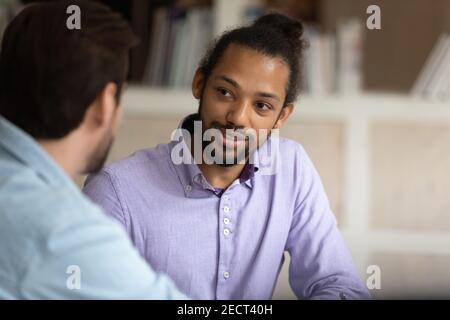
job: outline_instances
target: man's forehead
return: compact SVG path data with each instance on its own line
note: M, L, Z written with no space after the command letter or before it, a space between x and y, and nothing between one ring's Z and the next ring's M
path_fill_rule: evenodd
M265 66L272 70L278 69L275 71L281 72L281 70L288 72L288 66L281 57L277 56L271 56L252 48L242 45L231 43L225 50L216 67L221 67L236 68L241 67L252 68Z
M241 85L263 86L270 87L272 90L283 91L288 80L289 71L288 67L280 57L271 57L255 50L241 45L231 44L226 50L213 71L212 76L218 79L225 77L231 79Z

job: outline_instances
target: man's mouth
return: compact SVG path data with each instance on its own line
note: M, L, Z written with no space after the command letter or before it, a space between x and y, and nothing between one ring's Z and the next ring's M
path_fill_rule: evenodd
M239 147L244 144L247 140L246 136L242 130L225 129L221 128L220 130L222 134L223 144L226 148L234 148Z

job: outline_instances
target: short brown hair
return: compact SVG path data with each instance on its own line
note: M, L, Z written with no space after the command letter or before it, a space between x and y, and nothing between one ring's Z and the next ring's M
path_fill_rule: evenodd
M15 17L5 31L0 54L0 114L35 138L54 139L63 137L80 125L88 107L109 82L115 82L118 87L117 99L120 99L120 92L128 72L129 49L137 43L137 39L129 25L120 15L104 5L94 1L81 0L57 1L31 4ZM65 24L70 15L66 11L69 5L78 5L81 13L81 29L70 30Z

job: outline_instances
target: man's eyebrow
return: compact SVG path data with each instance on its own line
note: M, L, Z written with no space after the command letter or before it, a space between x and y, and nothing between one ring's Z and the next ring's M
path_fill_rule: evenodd
M261 97L270 98L275 99L273 100L281 101L281 99L276 95L271 93L263 92L257 92L256 95Z
M219 80L222 80L227 82L233 86L234 87L239 89L240 87L240 85L234 80L225 76L216 76L215 78Z
M240 87L240 85L234 80L225 76L216 76L215 79L222 80L229 83L230 84L234 87L239 89ZM276 95L271 93L265 92L257 92L256 95L261 97L270 98L271 98L277 101L281 101L281 99Z

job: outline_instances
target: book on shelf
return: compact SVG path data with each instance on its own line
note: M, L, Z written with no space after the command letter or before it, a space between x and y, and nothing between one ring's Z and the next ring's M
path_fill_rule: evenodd
M193 76L198 66L199 61L206 51L209 43L212 38L212 10L208 7L196 7L185 9L169 7L160 7L154 13L152 30L150 36L150 46L144 74L144 83L152 86L175 87L186 87L190 86Z
M306 25L305 30L305 38L308 44L304 54L302 66L303 86L305 92L311 95L325 95L333 92L337 92L343 94L359 92L361 90L363 77L361 62L362 60L362 32L361 21L351 19L338 25L336 34L332 33L321 33L318 28L311 25Z
M424 65L421 70L410 92L412 96L419 97L436 101L450 101L450 35L443 32L437 40L426 60Z
M353 18L338 22L337 33L338 56L337 65L337 89L340 94L352 94L360 91L362 87L363 77L362 68L363 32L363 23L358 19Z

